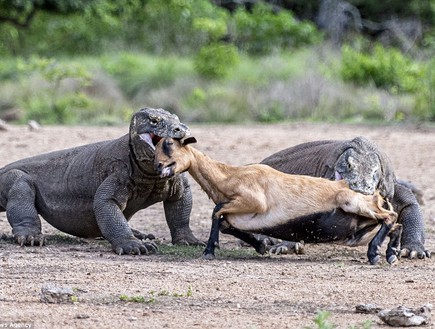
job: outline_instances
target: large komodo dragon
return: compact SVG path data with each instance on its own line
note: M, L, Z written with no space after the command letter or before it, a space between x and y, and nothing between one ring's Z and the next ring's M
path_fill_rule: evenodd
M140 241L147 236L129 227L128 221L136 212L158 202L163 201L166 218L174 244L202 244L194 236L189 226L189 222L192 205L191 191L186 177L182 175L169 179L161 179L153 169L154 153L154 146L161 137L181 138L189 134L189 128L179 121L178 117L162 109L144 108L135 113L131 120L129 133L115 140L105 141L27 158L10 164L0 169L0 212L5 211L15 239L20 245L37 244L42 245L44 241L39 214L51 225L64 232L81 237L103 237L110 242L114 251L119 254L145 254L156 249L153 243Z
M413 192L402 182L396 180L392 165L387 156L377 148L375 144L363 137L357 137L352 140L336 141L330 140L309 142L282 150L268 157L261 162L285 173L322 177L334 180L345 179L352 190L366 194L372 194L377 190L392 203L394 211L398 213L398 223L402 224L401 248L400 255L404 257L415 258L421 258L430 257L430 251L425 249L424 221L421 209ZM376 232L379 225L368 219L347 213L338 209L331 213L313 215L309 218L302 218L291 227L281 228L292 232L293 241L303 240L307 242L340 242L350 245L358 245L365 244ZM271 248L273 252L284 246L293 246L284 242ZM269 235L274 232L264 232Z

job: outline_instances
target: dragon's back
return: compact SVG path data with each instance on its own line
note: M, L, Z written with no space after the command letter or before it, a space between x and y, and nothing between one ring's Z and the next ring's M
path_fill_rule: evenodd
M325 141L317 141L300 144L280 151L264 159L261 163L268 165L282 172L294 174L325 177L329 166L334 164L337 158L337 150L342 148L343 141L323 140Z

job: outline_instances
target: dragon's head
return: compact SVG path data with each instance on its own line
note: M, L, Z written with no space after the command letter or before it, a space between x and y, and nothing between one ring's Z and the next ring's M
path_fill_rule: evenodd
M338 158L335 164L335 180L344 179L352 190L365 194L373 194L378 188L384 196L391 193L390 189L393 185L390 180L393 179L389 172L392 168L388 168L388 160L377 148L373 143L362 137L357 137L351 141L350 145Z
M161 138L168 137L176 139L180 139L190 134L189 128L179 120L178 116L163 109L143 108L134 114L131 120L130 127L130 142L138 160L150 158L154 153L155 146Z

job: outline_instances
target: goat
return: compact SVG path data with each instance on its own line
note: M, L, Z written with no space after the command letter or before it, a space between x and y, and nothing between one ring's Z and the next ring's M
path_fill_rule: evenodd
M333 181L322 178L307 176L285 174L266 165L260 164L254 164L243 166L232 166L213 160L198 150L188 145L197 141L191 136L181 140L169 138L164 138L156 145L154 165L161 177L169 177L187 170L216 205L212 215L212 226L209 239L204 254L205 259L211 259L215 258L214 249L218 246L219 236L219 230L233 235L247 242L256 248L258 252L264 253L259 244L255 240L252 233L261 233L266 229L272 232L274 227L282 226L298 218L315 213L331 211L337 208L382 222L382 226L378 233L378 238L373 239L368 252L369 260L377 256L378 248L394 225L398 215L393 211L383 208L384 200L377 191L374 195L366 195L350 190L345 180Z

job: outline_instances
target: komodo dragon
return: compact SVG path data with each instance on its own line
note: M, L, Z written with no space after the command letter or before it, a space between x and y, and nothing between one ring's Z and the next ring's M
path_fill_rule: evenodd
M140 241L148 236L130 228L128 221L136 212L158 202L163 202L166 219L174 244L202 244L193 234L189 226L189 222L192 205L191 191L186 177L182 175L169 179L161 179L153 169L154 153L154 146L161 137L183 138L189 132L189 128L179 121L178 117L162 109L144 108L135 113L131 120L129 133L117 139L95 143L27 158L12 163L0 169L0 212L5 211L15 239L21 245L44 245L44 238L41 232L41 223L38 214L53 226L62 231L80 237L103 237L109 241L117 254L146 254L155 250L155 243Z
M268 157L261 162L285 173L307 175L327 178L333 180L343 179L347 181L351 189L366 194L372 194L376 189L392 203L394 211L398 213L398 223L402 224L401 248L400 256L412 258L421 258L430 257L430 251L425 249L424 221L421 209L414 194L409 188L409 184L396 180L392 165L387 156L377 148L375 144L363 137L357 137L352 140L336 141L329 140L309 142L282 150ZM322 214L301 220L291 228L294 233L295 241L303 240L307 242L329 242L338 241L350 245L358 245L365 244L374 234L379 226L362 217L355 216L338 209L332 213ZM272 251L276 250L283 245L272 246Z

